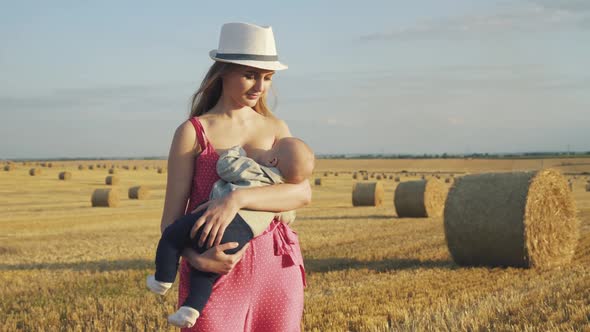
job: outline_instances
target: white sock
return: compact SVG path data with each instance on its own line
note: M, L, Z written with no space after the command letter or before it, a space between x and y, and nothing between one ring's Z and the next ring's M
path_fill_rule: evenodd
M193 326L199 316L199 312L197 310L187 306L181 306L176 312L168 317L168 322L173 325L177 327L184 328L189 328Z
M171 287L172 283L161 282L156 280L154 275L149 275L146 280L147 287L153 292L160 295L164 295Z

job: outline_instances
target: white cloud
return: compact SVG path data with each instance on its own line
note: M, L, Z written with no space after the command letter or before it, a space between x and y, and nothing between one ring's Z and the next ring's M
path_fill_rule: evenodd
M420 22L408 27L400 27L387 31L377 32L361 36L359 40L364 41L418 39L459 38L481 37L482 34L493 34L513 31L528 32L536 32L550 29L570 27L581 29L590 29L590 1L568 1L564 0L550 1L536 0L522 3L511 1L497 7L493 13L479 13L443 19L433 19Z

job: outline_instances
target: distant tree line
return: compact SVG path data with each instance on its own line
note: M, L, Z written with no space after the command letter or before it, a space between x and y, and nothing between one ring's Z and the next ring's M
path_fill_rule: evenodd
M549 158L585 158L590 157L590 151L585 152L533 152L511 153L480 153L458 154L445 153L439 154L343 154L322 154L315 156L319 159L470 159L526 159ZM10 160L15 162L22 161L64 161L87 160L166 160L167 156L150 156L146 157L98 157L92 158L86 157L82 158L70 157L48 158L32 158L6 159L0 158L0 161Z
M481 153L459 154L441 153L443 154L359 154L324 154L315 156L320 159L471 159L526 159L549 158L575 158L590 157L590 151L585 152L534 152L512 153Z

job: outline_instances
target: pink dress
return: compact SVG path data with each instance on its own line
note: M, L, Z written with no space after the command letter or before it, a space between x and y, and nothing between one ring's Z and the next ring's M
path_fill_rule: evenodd
M303 289L306 285L304 266L297 234L284 224L274 220L262 234L251 241L243 256L230 273L221 276L214 285L212 294L196 323L191 329L182 329L186 331L216 332L239 331L279 331L283 332L300 331L304 299ZM196 159L192 190L187 212L191 212L201 203L207 200L213 185L219 178L216 172L216 163L219 156L207 138L200 122L197 117L189 119L195 128L200 146L205 147ZM189 264L183 260L180 267L179 306L187 296L189 287Z

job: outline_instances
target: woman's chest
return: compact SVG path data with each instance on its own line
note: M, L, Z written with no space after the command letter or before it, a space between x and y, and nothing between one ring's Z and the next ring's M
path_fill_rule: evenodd
M257 160L261 153L270 149L274 143L275 138L275 134L273 129L263 125L239 126L217 124L206 127L206 133L210 143L219 155L233 146L239 145L244 149L249 157Z

